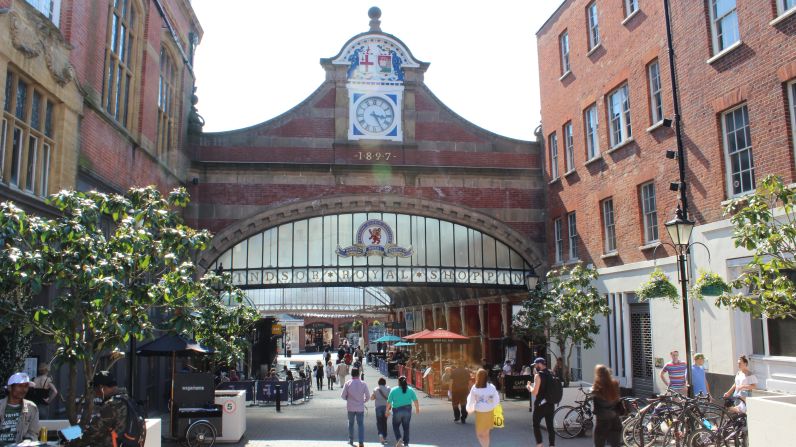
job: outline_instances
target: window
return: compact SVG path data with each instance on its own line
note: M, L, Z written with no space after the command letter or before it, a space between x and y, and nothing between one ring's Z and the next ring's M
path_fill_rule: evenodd
M616 251L616 239L614 213L613 202L610 198L602 201L602 209L604 232L605 241L604 241L605 253L611 253Z
M25 0L33 7L49 19L57 26L59 25L60 7L60 0Z
M752 346L752 353L758 355L796 357L796 318L769 319L764 316L760 318L752 317L750 323ZM746 270L751 258L728 259L727 264L728 279L732 280L736 279ZM796 273L792 270L781 270L781 275L791 281L796 281ZM750 290L736 290L743 293L750 293Z
M796 81L792 81L788 86L788 90L790 105L791 125L793 144L794 149L796 152Z
M158 101L158 133L157 148L158 156L161 157L167 154L168 150L176 145L175 136L175 126L177 122L175 118L177 108L176 106L178 94L177 83L177 67L173 59L169 54L166 49L162 47L160 55L160 69Z
M574 260L578 259L577 242L576 214L574 211L568 215L568 231L569 253L569 259Z
M612 148L617 146L629 139L632 135L630 114L628 92L628 86L625 84L609 94L609 104L608 102L610 125L611 125L610 134L610 140Z
M644 232L644 242L648 244L659 240L658 228L655 189L653 181L652 181L641 186L641 196Z
M35 195L44 196L48 195L49 179L49 172L54 145L53 136L53 114L54 102L48 98L44 90L20 77L16 72L9 70L6 76L6 98L0 124L0 180Z
M743 105L724 114L722 119L726 165L726 170L728 174L728 190L731 195L736 196L755 190L754 162L752 154L751 139L747 106Z
M777 2L778 14L781 15L796 7L796 0L777 0Z
M568 32L566 30L560 37L561 64L562 68L562 75L570 72L570 68L569 53L570 53L569 46Z
M596 2L593 2L587 6L588 27L589 31L589 48L590 50L594 48L600 44L600 39L598 19L597 8Z
M719 53L740 40L737 13L735 0L710 0L711 27L713 43L714 54Z
M574 170L574 145L573 138L572 123L568 122L564 127L565 151L565 156L566 172L568 173Z
M648 65L648 76L650 101L651 119L653 124L663 121L662 95L661 90L660 70L658 61L656 60Z
M556 258L556 263L560 263L563 262L563 256L564 252L563 247L562 224L562 220L563 219L559 218L554 221L555 250Z
M554 180L559 178L558 159L557 136L555 133L552 133L549 138L550 153L551 167L551 178Z
M634 13L639 10L638 0L625 0L625 16L628 17Z
M587 159L592 160L600 154L599 146L598 123L597 108L595 104L588 108L584 114L587 154Z
M114 0L110 13L108 39L105 60L105 67L103 85L103 107L113 118L123 126L129 128L129 115L132 105L130 100L134 82L134 69L137 34L137 12L133 4L133 0Z

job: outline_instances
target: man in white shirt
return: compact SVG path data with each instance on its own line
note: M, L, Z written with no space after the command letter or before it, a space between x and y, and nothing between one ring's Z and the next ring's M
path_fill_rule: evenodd
M342 399L346 400L346 404L348 417L349 439L349 444L354 445L353 439L354 421L358 426L358 439L359 447L364 447L364 412L365 404L370 397L369 389L365 383L359 378L360 374L359 369L355 368L351 372L352 377L343 387L341 395Z

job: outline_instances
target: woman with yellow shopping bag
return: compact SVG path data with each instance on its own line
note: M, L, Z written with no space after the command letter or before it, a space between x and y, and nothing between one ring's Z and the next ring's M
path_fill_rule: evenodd
M495 426L496 418L499 423L498 427L503 428L503 417L499 394L495 387L491 383L487 383L488 374L485 369L479 369L476 375L476 382L471 389L467 399L466 411L470 414L475 414L475 427L476 435L481 447L489 447L490 443L490 430Z

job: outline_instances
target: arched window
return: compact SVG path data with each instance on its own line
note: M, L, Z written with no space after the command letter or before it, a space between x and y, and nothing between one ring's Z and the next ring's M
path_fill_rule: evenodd
M173 58L170 53L165 47L161 47L160 58L160 74L158 88L158 118L157 151L158 157L166 156L170 148L176 146L176 111L178 107L178 78L177 74L178 70Z
M108 31L103 84L103 106L108 113L125 128L131 128L130 113L136 73L136 59L138 32L138 12L134 0L114 0L109 12Z

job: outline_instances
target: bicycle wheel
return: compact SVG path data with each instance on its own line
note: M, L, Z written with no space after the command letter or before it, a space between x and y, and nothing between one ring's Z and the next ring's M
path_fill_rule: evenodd
M554 428L557 435L566 439L570 439L580 435L583 431L583 416L579 408L568 406L562 406L555 411L553 416Z
M624 420L622 423L622 435L623 445L630 447L639 447L639 445L636 441L634 436L634 432L641 418L637 416L633 416Z
M686 446L691 447L715 447L719 445L714 441L715 433L708 430L704 428L700 428L692 432L688 438Z
M213 425L209 422L205 420L200 420L191 424L186 431L185 439L188 447L211 447L215 444L216 438L216 431Z

